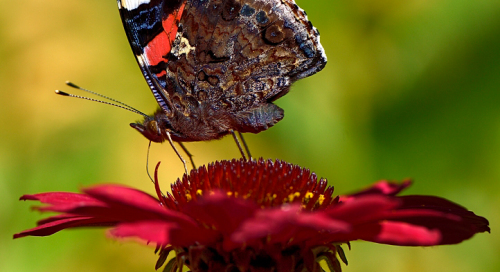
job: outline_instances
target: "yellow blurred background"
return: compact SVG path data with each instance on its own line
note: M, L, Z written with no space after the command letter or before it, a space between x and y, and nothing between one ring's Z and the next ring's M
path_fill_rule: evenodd
M490 220L493 234L481 234L459 245L427 248L407 248L358 242L352 243L352 250L346 252L350 264L344 270L350 272L383 271L453 272L468 271L500 271L500 239L497 228L500 216L500 0L378 0L313 1L297 0L298 4L307 11L309 18L319 30L329 61L322 72L295 84L291 92L276 103L285 110L285 119L266 132L245 136L255 157L279 158L311 169L334 185L338 194L350 192L378 180L412 178L416 182L407 194L430 194L444 197L463 205ZM22 194L52 191L76 191L82 187L105 182L125 184L153 193L153 187L145 172L147 141L128 125L141 117L117 108L54 95L55 89L81 94L63 84L67 80L120 100L148 113L155 111L156 104L142 76L131 51L114 1L21 0L0 2L0 107L2 131L0 135L0 271L153 271L156 258L151 248L131 242L123 243L107 239L103 230L73 230L42 238L34 237L12 240L12 234L31 227L43 216L29 210L32 203L16 201ZM220 141L187 144L198 165L240 156L230 136ZM164 189L183 172L182 166L168 144L154 144L151 150L151 167L161 159L160 174Z

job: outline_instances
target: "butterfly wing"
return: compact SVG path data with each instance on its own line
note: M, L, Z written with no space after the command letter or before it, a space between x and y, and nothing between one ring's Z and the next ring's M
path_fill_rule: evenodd
M166 113L170 113L172 109L169 95L165 90L166 82L165 75L166 77L165 68L168 62L166 57L171 50L172 46L177 34L179 22L182 16L186 2L185 0L118 0L118 5L123 24L129 41L140 68L159 105Z
M232 130L257 133L267 129L283 118L283 110L271 103L287 93L294 81L311 75L322 69L326 63L326 57L319 41L319 34L309 21L304 11L297 6L293 0L118 0L120 14L133 50L144 76L163 112L161 128L171 132L175 141L194 141L218 139Z

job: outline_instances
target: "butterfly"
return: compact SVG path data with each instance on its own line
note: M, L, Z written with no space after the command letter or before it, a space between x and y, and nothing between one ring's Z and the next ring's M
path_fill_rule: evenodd
M173 143L214 140L231 133L237 139L234 133L258 133L271 127L284 118L284 111L272 102L288 93L293 82L312 75L324 68L327 59L319 37L319 32L308 19L306 13L291 0L118 0L118 6L125 31L139 66L159 106L156 112L131 126L152 142L169 142L182 160Z

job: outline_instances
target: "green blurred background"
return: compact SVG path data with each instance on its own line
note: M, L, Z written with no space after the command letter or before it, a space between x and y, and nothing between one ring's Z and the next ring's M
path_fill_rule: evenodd
M347 193L381 179L415 179L415 184L407 193L439 195L459 203L490 220L493 234L481 234L459 245L427 248L409 248L354 242L347 256L350 263L345 272L378 271L500 271L500 240L497 227L500 220L500 105L500 0L378 0L312 1L298 0L298 4L307 11L309 18L319 30L329 61L322 72L295 84L291 92L276 103L285 109L285 119L268 131L246 137L254 156L282 159L311 169L334 184L338 193ZM0 2L0 82L1 86L0 197L0 271L152 271L156 258L151 248L131 242L123 243L107 239L103 230L73 230L42 238L34 237L12 240L12 234L33 226L42 216L29 210L31 203L16 201L21 194L51 191L76 191L81 187L104 182L127 184L152 193L154 188L144 173L147 141L127 125L140 116L115 108L54 95L54 88L77 93L63 84L67 80L128 103L147 113L152 113L156 105L131 52L114 1L21 0ZM198 164L240 156L230 137L218 141L186 144ZM151 162L162 161L161 176L164 188L183 173L182 166L168 144L152 146Z

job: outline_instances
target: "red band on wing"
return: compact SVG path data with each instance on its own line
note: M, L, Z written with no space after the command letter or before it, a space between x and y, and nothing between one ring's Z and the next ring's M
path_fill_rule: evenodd
M181 19L186 2L184 2L179 8L179 9L174 12L167 17L167 19L163 20L162 23L164 31L166 32L170 40L173 42L175 39L178 28L178 25Z
M165 32L161 32L161 33L148 43L147 47L144 49L144 53L146 60L147 58L148 65L154 66L164 60L163 56L169 53L171 48L172 41L169 40L167 35Z
M159 34L152 40L150 42L144 50L144 55L147 60L149 65L154 66L163 61L167 62L167 60L163 57L170 52L178 30L178 25L182 16L183 11L186 3L184 2L177 10L170 14L168 16L162 23L164 31Z

